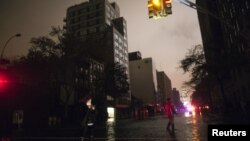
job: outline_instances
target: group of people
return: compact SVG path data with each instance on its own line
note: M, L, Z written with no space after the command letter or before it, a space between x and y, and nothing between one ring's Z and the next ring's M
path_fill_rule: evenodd
M94 128L96 116L96 113L95 106L92 101L91 97L88 97L85 102L87 109L83 120L82 121L82 125L84 128L84 136L88 138L93 138ZM168 98L165 105L164 106L165 111L168 122L166 127L167 131L174 133L175 128L174 123L174 117L175 111L174 106L171 102L171 100L172 99Z

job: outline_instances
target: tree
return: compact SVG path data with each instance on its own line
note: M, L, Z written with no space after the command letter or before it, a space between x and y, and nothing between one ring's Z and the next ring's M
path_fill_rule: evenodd
M204 77L205 78L208 74L206 64L205 55L203 49L201 45L197 45L192 49L188 50L188 52L184 59L183 59L179 62L181 63L179 67L182 69L183 69L184 73L191 72L191 77L190 81L186 82L186 85L193 87L200 83Z
M86 43L81 40L73 35L66 32L65 30L58 27L52 27L52 31L50 32L49 36L43 36L31 39L31 44L32 46L29 50L27 55L16 61L15 66L17 68L22 72L22 76L25 76L27 82L33 83L37 82L47 90L48 90L49 96L52 96L56 101L50 103L61 103L64 107L64 116L66 120L70 116L69 111L69 106L77 102L75 97L72 102L72 98L73 94L76 98L77 96L74 90L75 90L75 86L76 70L80 63L82 67L83 66L88 64L80 62L86 62L89 56L88 50ZM60 89L64 92L64 96L58 96L61 94ZM56 106L51 106L51 108L56 108ZM57 112L57 109L52 111ZM57 95L53 97L52 95Z
M128 76L127 78L126 68L121 65L117 63L107 66L105 81L105 90L106 94L111 96L115 99L116 99L120 97L125 96L127 94L128 94L129 89Z
M207 64L205 59L205 55L203 49L204 48L200 45L197 45L193 47L195 48L190 49L185 57L185 58L180 61L180 68L183 69L184 73L191 72L191 79L187 82L185 82L185 85L190 87L195 90L192 96L192 101L197 101L201 102L205 101L200 99L201 98L206 99L206 95L203 95L204 92L208 94L209 100L210 105L212 105L212 101L210 89L211 85L209 81L208 70ZM206 85L204 84L205 82L206 84Z
M219 58L217 61L219 62L214 62L209 64L207 63L205 58L205 54L201 45L196 45L194 48L190 49L184 59L180 61L180 68L183 69L184 73L189 72L191 72L191 77L190 81L186 82L185 84L195 89L196 91L201 90L201 83L207 82L206 83L206 85L202 84L204 90L204 86L206 86L207 92L209 96L210 102L211 105L212 103L211 92L211 88L217 85L211 82L217 82L219 86L223 101L225 110L227 111L227 101L225 92L224 87L224 80L228 75L229 70L232 66L234 64L230 64L228 60L227 59L225 63L221 63L226 59ZM196 95L200 93L196 92Z

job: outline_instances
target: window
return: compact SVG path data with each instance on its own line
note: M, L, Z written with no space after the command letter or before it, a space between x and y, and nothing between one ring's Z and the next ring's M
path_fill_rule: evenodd
M226 12L226 9L224 4L223 7L223 11Z
M101 15L100 12L96 12L96 17L100 16Z
M96 20L96 25L100 23L100 19L96 19L95 22Z
M100 32L100 27L96 27L96 32Z
M81 30L81 35L86 35L87 33L86 29L85 31L84 29L82 32Z
M128 57L126 55L124 59L125 59L126 62L128 59Z
M126 34L126 28L123 28L124 33Z
M231 34L229 35L230 37L230 42L233 43L233 39Z
M71 24L74 24L75 23L75 19L73 17L71 20Z
M89 18L87 19L93 19L96 15L96 13L91 13L90 14L89 13L87 17Z
M115 54L119 54L119 52L116 48L115 50Z
M80 35L80 32L79 30L76 34L79 38Z
M89 32L92 33L96 32L96 28L91 28L90 27Z
M119 58L117 57L115 57L115 62L118 63L119 62Z
M124 43L124 47L128 48L127 47L127 43Z
M231 19L233 17L233 13L231 9L230 8L230 13Z
M80 24L77 24L77 28L78 30L82 27L81 26Z
M123 21L123 26L126 27L126 23L124 22Z
M122 39L121 38L117 38L119 39L119 44L122 44Z
M87 13L87 9L86 8L82 8L81 10L81 14L85 13L86 11Z
M90 11L94 11L96 8L96 6L92 5L94 6L91 6L89 7Z
M94 82L93 81L93 77L94 76L90 75L90 83Z
M145 64L149 63L149 60L145 60L144 63L147 63Z
M238 21L236 19L236 28L238 32L240 30L239 27Z
M118 35L115 33L114 32L115 39L118 39Z
M96 4L96 9L99 9L100 8L100 4Z
M232 4L232 8L234 13L236 13L235 7L233 3Z
M79 16L82 12L82 9L80 9L77 11L77 12Z
M70 16L73 16L71 17L75 16L75 11L72 11L70 14Z
M96 21L95 23L95 20L90 20L92 21L88 21L88 26L92 26L95 25Z
M106 19L106 23L109 25L111 25L110 20L108 19Z

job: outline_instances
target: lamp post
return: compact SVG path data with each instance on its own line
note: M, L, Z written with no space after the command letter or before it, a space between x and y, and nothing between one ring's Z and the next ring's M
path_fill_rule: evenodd
M4 52L7 45L10 41L12 39L15 37L20 37L21 35L22 34L18 33L14 35L9 38L5 44L2 50L0 58L0 63L2 61Z

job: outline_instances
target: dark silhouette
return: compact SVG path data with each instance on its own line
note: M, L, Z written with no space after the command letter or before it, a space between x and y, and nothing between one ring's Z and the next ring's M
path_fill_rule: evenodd
M168 119L168 123L166 129L169 131L174 132L175 129L174 124L174 112L175 114L174 106L171 102L170 98L168 98L166 104L165 105L165 109L166 115ZM171 125L171 130L170 128Z
M95 106L92 102L92 100L89 96L86 100L87 100L85 104L86 104L87 107L86 112L86 113L82 122L82 124L84 128L84 137L89 138L87 139L92 139L94 136L94 130L96 115L96 111Z

